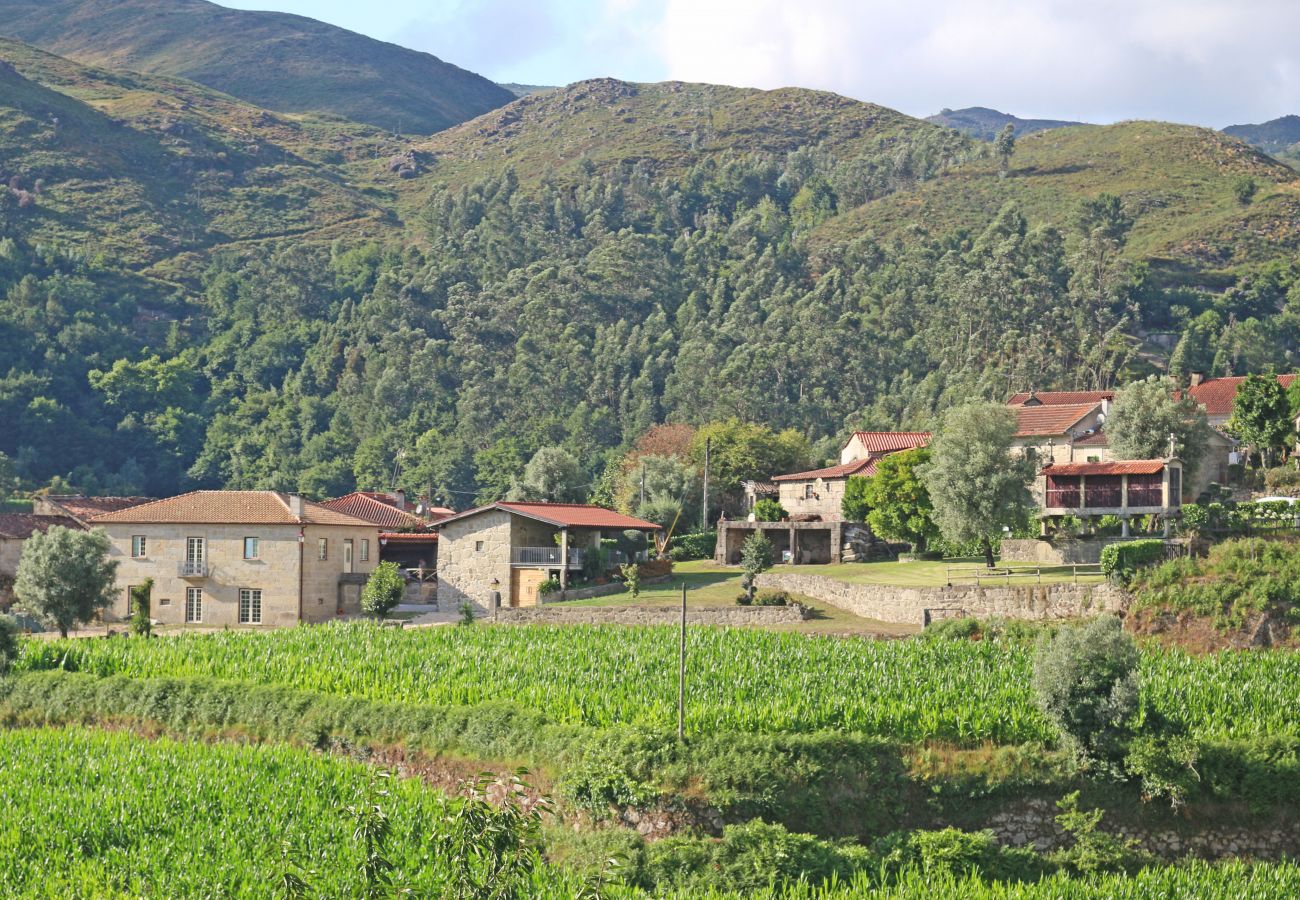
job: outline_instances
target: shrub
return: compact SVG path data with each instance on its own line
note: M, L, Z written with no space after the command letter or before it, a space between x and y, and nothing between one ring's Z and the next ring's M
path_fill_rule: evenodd
M755 590L755 580L758 575L772 566L774 550L770 541L762 531L757 531L746 539L742 546L741 563L744 573L742 585L748 598L752 602Z
M457 625L464 626L473 626L475 622L474 606L468 601L463 601L459 607L460 618Z
M641 576L639 563L634 562L621 565L620 570L631 598L635 599L639 597Z
M1111 544L1102 549L1100 561L1102 571L1106 576L1120 580L1128 580L1140 568L1164 560L1166 556L1166 549L1164 541L1159 539L1142 539L1120 543Z
M1270 493L1283 494L1293 494L1300 493L1300 468L1289 462L1288 464L1272 468L1265 472L1265 486Z
M539 595L545 596L546 595L557 593L561 590L561 583L559 578L555 576L550 576L539 584L538 589Z
M1138 707L1139 672L1139 652L1131 636L1124 633L1119 618L1106 615L1080 626L1064 628L1053 637L1044 636L1040 641L1034 662L1033 684L1038 706L1057 729L1064 744L1081 760L1108 767L1122 756L1123 741L1129 735L1129 723Z
M131 631L137 635L147 637L151 634L152 628L150 605L153 582L153 578L147 578L141 585L130 587L132 608L132 614L130 622Z
M789 593L783 590L765 590L757 592L754 598L754 605L759 606L787 606L792 605L793 601Z
M1056 818L1057 824L1074 839L1071 846L1051 854L1050 860L1078 875L1090 875L1102 872L1133 871L1149 860L1134 840L1126 840L1099 830L1099 825L1104 813L1100 808L1085 812L1078 809L1079 792L1075 791L1058 801L1057 806L1061 811Z
M962 617L943 619L933 623L924 629L923 635L927 638L938 640L971 640L978 636L981 631L979 619Z
M713 531L679 535L673 536L669 556L675 561L682 561L698 559L707 559L712 557L716 546L717 536Z
M11 663L18 657L18 626L16 620L8 615L0 614L0 676L6 675Z
M756 521L766 521L771 522L780 521L788 517L787 511L781 506L779 502L768 498L757 500L753 509L754 516Z
M406 582L397 564L391 561L385 561L379 563L370 574L361 592L361 608L367 614L376 618L382 618L400 603L406 589Z

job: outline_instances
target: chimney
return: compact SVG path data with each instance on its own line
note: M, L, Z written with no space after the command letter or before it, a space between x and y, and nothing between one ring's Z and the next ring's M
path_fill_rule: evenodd
M305 505L303 497L299 494L291 492L288 496L288 504L291 514L300 519L304 517Z
M1205 376L1203 372L1192 372L1190 375L1190 387L1195 388L1204 382Z

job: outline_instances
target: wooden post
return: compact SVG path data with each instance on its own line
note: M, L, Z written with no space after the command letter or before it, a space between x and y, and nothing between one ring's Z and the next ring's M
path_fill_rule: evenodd
M682 589L681 614L680 619L679 676L677 733L679 741L684 740L684 691L686 672L686 609L687 587L683 582Z

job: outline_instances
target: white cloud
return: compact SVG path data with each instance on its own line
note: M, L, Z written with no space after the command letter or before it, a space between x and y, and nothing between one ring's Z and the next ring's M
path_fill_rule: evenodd
M1109 121L1119 118L1162 118L1216 125L1259 120L1300 110L1300 3L1286 0L928 0L910 3L863 0L666 0L659 37L668 77L768 87L791 85L822 88L925 115L945 106L991 105L1018 114Z

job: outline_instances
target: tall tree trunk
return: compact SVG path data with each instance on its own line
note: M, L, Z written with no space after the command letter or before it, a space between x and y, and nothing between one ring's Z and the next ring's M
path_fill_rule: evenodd
M986 533L981 539L987 568L991 568L995 567L995 562L990 538Z

